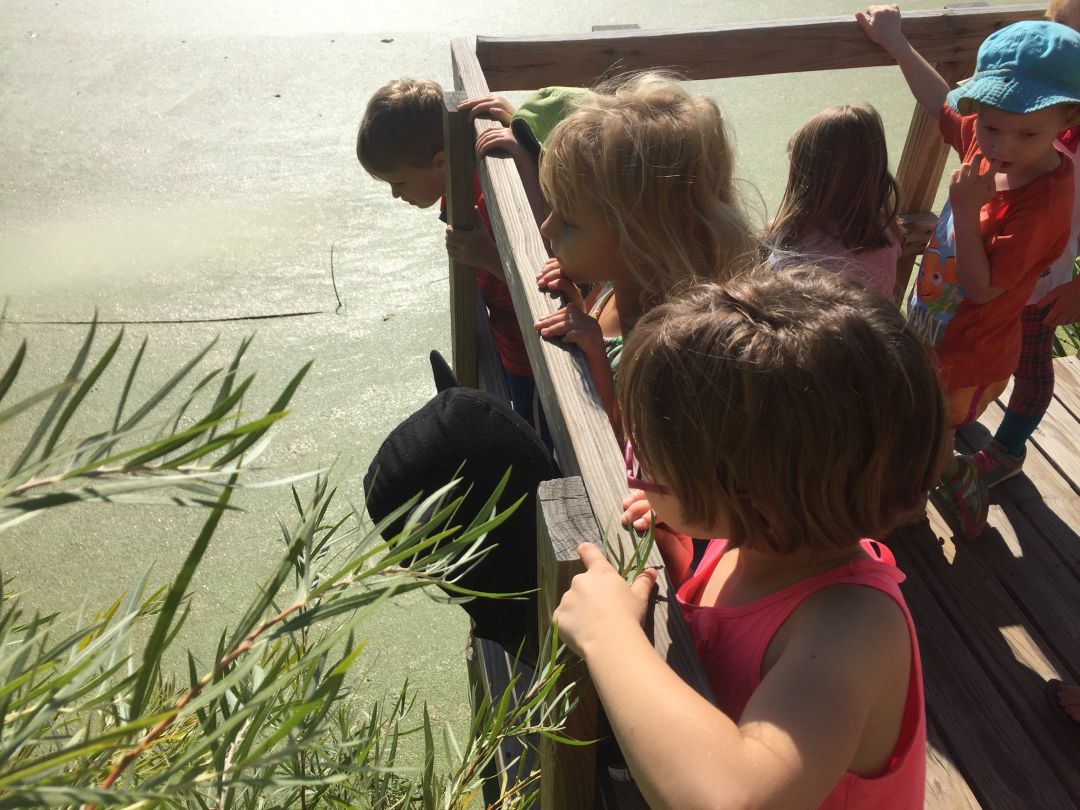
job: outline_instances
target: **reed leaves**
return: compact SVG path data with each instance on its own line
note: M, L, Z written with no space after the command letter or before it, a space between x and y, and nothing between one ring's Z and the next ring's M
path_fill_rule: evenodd
M470 596L454 582L484 555L483 538L509 515L495 510L502 485L479 515L460 526L455 484L400 507L408 526L390 543L341 495L329 474L319 472L251 481L251 460L263 451L273 428L284 416L311 363L297 370L267 408L246 411L253 376L240 370L251 339L242 342L225 367L200 370L215 344L209 343L159 385L140 380L147 342L135 351L125 372L115 373L124 349L121 331L95 356L96 322L79 345L64 381L16 395L31 354L25 342L0 363L0 425L12 457L0 462L0 543L18 542L23 521L55 509L109 510L109 521L123 521L127 503L164 503L206 509L206 517L178 571L134 573L132 588L89 617L26 614L10 583L0 578L0 808L25 807L316 808L467 808L480 796L487 767L506 737L560 733L571 699L555 688L561 671L554 642L530 684L516 684L500 699L474 707L473 725L463 744L437 725L406 683L381 704L354 695L355 671L365 652L362 628L377 606L411 591L439 586ZM232 503L246 486L281 487L280 558L237 615L224 619L215 653L206 661L175 646L192 600L191 586L226 511L245 519ZM528 807L535 803L536 774L525 772L501 806ZM180 672L166 671L166 659L187 662ZM139 389L151 392L133 409Z

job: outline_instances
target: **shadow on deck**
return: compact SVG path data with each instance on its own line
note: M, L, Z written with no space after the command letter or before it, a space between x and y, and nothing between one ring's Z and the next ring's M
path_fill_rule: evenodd
M1046 678L1057 677L1076 684L1080 679L1080 464L1075 442L1080 433L1080 358L1056 360L1057 383L1053 404L1030 444L1023 474L993 489L988 528L976 542L954 541L945 523L931 507L929 520L895 533L888 542L908 577L903 589L916 621L923 659L929 733L927 808L1064 808L1080 806L1080 727L1049 706L1042 689ZM966 450L983 445L1002 417L1008 390L978 424L963 432L958 443Z

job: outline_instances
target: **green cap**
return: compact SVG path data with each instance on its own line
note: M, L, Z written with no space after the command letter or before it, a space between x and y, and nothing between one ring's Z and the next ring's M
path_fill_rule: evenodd
M539 155L542 145L554 127L571 112L574 107L587 97L593 94L591 90L578 87L556 87L544 88L529 96L520 106L511 121L511 127L518 142L529 148L534 154Z

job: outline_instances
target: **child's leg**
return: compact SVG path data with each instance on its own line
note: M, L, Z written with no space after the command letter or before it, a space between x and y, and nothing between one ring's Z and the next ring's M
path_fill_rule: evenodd
M1029 306L1024 308L1021 319L1023 332L1021 356L1014 377L1014 386L1004 418L994 437L1014 459L1022 459L1027 442L1045 414L1052 399L1054 385L1053 348L1054 328L1042 324L1049 308L1039 308Z
M956 535L968 539L975 539L985 527L989 504L987 488L979 467L970 456L952 455L944 465L939 484L930 494L930 498ZM947 415L953 430L978 419L988 406L1006 387L1008 380L1003 380L984 385L946 391Z

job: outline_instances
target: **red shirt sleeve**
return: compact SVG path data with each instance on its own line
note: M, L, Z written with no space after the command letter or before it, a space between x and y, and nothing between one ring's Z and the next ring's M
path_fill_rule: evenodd
M939 117L939 129L944 141L955 149L962 157L966 157L969 150L975 141L975 115L963 116L954 110L946 101L942 107Z

